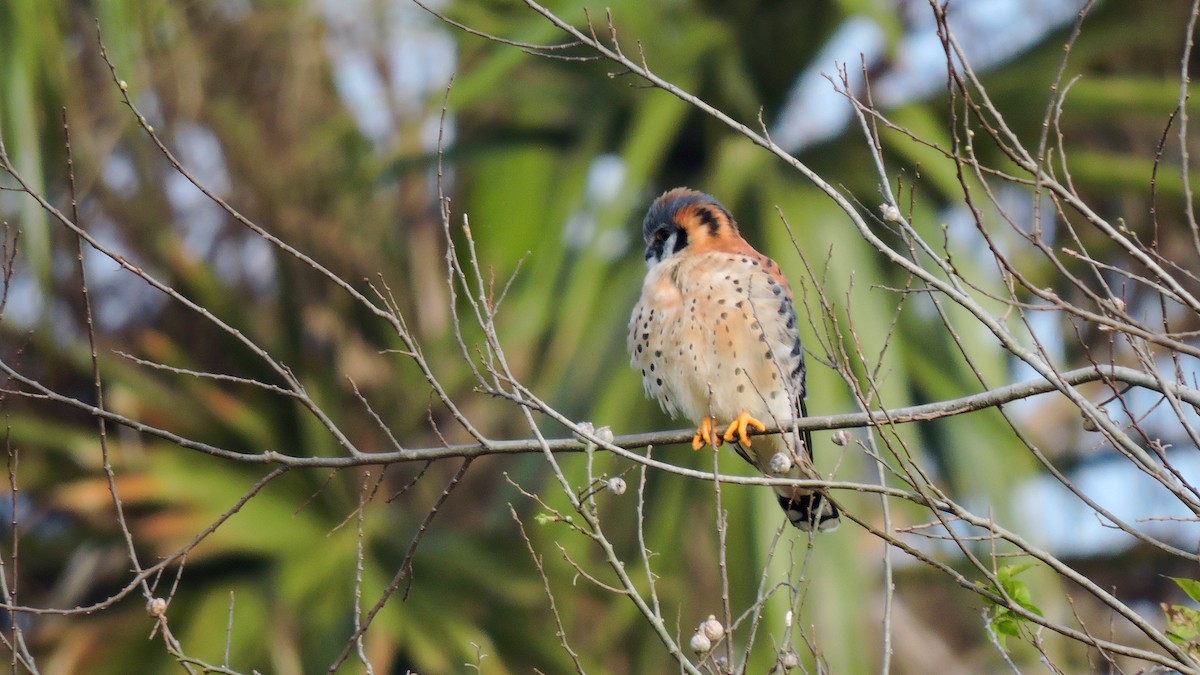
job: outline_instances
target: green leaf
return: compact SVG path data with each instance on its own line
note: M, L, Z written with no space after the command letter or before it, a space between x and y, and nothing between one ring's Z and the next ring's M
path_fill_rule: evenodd
M1004 615L998 616L992 620L992 629L1000 636L1019 636L1019 627L1018 620L1010 613L1006 609ZM1003 645L1003 637L1001 639Z
M1033 602L1031 591L1026 583L1014 578L1031 568L1037 563L1027 562L1002 567L997 570L996 579L999 584L999 589L994 585L987 585L996 595L1007 595L1016 605L1037 616L1044 616L1042 610ZM1029 621L1008 607L995 605L989 627L995 632L1001 647L1005 646L1005 636L1019 637L1021 624Z
M1169 577L1194 601L1200 603L1200 581L1190 579L1174 577Z
M1183 605L1169 605L1161 603L1168 629L1166 633L1169 639L1185 648L1189 654L1195 656L1200 655L1200 611ZM1193 601L1200 602L1200 581L1184 578L1170 577Z
M1181 605L1168 605L1164 602L1162 606L1168 626L1168 635L1179 644L1183 644L1200 635L1200 611Z
M997 570L997 578L1003 585L1007 587L1008 583L1017 576L1036 565L1034 562L1025 562L1023 563L1013 564L1002 567Z

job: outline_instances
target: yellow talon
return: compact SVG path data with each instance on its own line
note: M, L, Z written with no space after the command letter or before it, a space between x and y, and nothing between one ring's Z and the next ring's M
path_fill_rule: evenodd
M714 419L710 417L705 417L702 420L693 438L692 446L695 451L707 445L720 446L722 442L721 436L717 433L714 433Z
M737 439L744 447L751 447L751 442L747 434L747 428L752 427L758 431L765 431L765 425L758 420L752 417L748 411L742 411L736 419L729 424L724 434L724 440L731 442L735 440L735 434Z

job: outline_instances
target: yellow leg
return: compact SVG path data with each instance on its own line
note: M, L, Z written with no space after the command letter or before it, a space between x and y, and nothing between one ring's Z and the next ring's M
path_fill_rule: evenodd
M714 433L714 419L710 417L705 417L702 420L693 438L692 446L694 450L698 450L704 446L711 445L718 447L722 444L722 439L719 433Z
M750 447L751 442L747 434L747 428L752 427L758 431L764 431L766 427L763 423L751 416L748 411L742 411L737 418L729 424L724 434L724 440L732 442L736 438L743 446Z

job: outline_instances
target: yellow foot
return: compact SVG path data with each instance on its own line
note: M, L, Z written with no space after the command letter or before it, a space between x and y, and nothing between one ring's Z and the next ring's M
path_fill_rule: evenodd
M722 444L722 439L719 432L714 432L714 418L706 417L702 420L693 438L692 446L694 450L698 450L704 446L711 445L718 447Z
M751 416L748 411L742 411L737 418L729 424L724 434L724 440L732 442L736 438L743 446L750 447L751 442L747 434L747 427L752 427L758 431L765 431L765 425L761 422Z

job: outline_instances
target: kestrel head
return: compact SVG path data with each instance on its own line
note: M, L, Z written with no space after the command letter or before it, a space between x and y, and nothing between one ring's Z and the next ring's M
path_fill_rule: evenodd
M643 233L647 246L645 256L648 265L654 265L666 259L686 251L692 253L720 248L723 241L739 237L736 224L729 212L712 196L687 188L675 188L658 197L650 207L643 224Z

